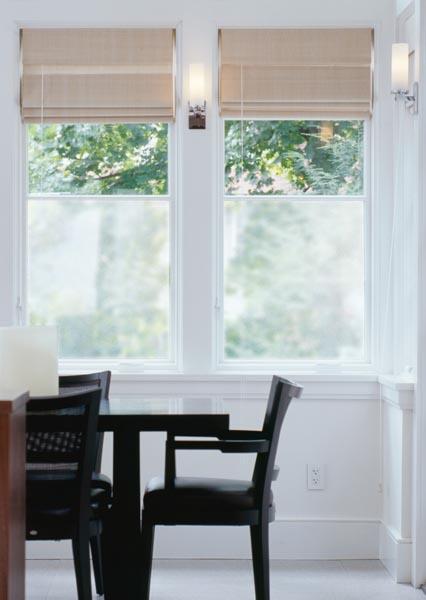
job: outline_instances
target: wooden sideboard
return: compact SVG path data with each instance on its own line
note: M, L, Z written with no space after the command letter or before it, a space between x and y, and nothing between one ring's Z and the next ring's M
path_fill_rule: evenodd
M25 600L25 406L28 399L28 393L8 393L0 390L0 600Z

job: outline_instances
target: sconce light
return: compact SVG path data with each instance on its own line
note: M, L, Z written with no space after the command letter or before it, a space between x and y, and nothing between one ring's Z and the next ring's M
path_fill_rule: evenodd
M409 84L409 46L405 43L396 43L392 45L392 90L391 92L394 96L396 101L400 99L404 100L406 108L414 114L418 112L418 83L414 82L412 93L408 90Z
M204 65L201 63L191 63L189 67L189 129L206 129L206 111L205 88L205 78Z

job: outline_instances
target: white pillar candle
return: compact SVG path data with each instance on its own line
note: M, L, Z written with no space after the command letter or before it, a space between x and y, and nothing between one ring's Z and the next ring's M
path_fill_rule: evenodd
M4 389L23 389L28 390L31 396L49 396L58 394L58 343L56 327L0 327L0 386Z

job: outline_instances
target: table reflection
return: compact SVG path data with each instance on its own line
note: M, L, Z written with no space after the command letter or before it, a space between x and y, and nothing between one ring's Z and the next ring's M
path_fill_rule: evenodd
M107 415L197 415L204 414L208 415L217 414L225 414L223 399L208 397L174 397L170 396L166 397L142 397L138 396L132 397L117 397L110 398L110 400L101 404L100 415Z

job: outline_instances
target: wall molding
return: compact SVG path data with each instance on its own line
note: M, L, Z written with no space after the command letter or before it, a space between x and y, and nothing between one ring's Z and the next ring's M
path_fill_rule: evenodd
M379 537L380 521L372 519L332 518L287 518L283 517L276 520L270 527L270 547L271 559L304 560L363 559L379 559ZM178 527L158 527L156 533L155 554L156 558L168 558L172 559L185 558L202 559L207 558L246 559L250 558L249 527L194 527L184 527ZM70 542L48 542L39 541L27 543L27 559L66 559L72 557Z
M411 571L413 542L411 538L402 538L394 528L381 523L380 530L380 544L379 555L382 563L394 579L396 583L411 583L412 578Z
M415 381L408 377L396 377L387 375L379 377L381 396L386 408L382 415L382 427L385 423L389 426L383 430L382 448L385 454L383 477L384 482L383 513L383 521L380 528L380 559L397 583L412 583L412 559L413 551L411 519L412 504L413 442L413 416L415 397Z

